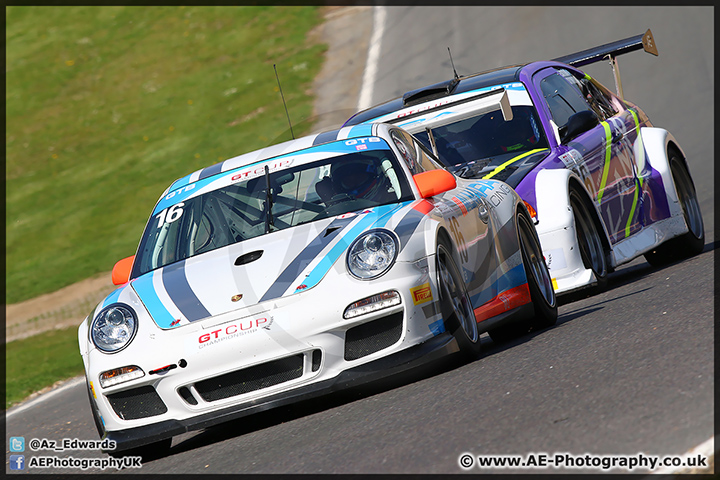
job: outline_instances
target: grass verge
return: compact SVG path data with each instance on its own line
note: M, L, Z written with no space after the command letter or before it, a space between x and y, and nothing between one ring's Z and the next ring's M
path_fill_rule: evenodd
M286 118L272 65L276 64L291 117L298 123L312 115L311 85L321 66L326 46L309 42L308 32L322 21L319 7L123 6L8 6L6 14L6 302L16 303L110 270L116 261L134 253L146 219L160 194L172 181L200 168L290 138Z
M16 403L21 401L31 394L60 380L71 378L83 374L83 366L78 347L77 327L73 326L68 328L48 331L26 339L18 340L6 344L6 409Z

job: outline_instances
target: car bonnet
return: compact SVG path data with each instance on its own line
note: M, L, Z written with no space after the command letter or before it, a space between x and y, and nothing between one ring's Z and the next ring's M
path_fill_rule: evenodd
M402 203L385 205L279 231L199 255L152 271L130 281L130 286L140 299L154 321L161 329L173 328L280 298L298 294L310 290L321 282L338 260L344 260L346 252L352 242L362 233L372 228L388 228L396 233L401 251L428 212L427 201L418 200Z

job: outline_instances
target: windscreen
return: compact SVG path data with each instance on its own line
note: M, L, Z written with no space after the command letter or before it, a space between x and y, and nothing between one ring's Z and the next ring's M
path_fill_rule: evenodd
M197 187L198 193L157 211L164 205L160 203L145 229L134 264L132 278L175 262L276 231L346 213L386 204L403 202L413 198L412 192L394 154L383 140L371 144L371 148L300 164L296 161L264 162L284 167L265 171L262 164L252 167L253 175L227 173L228 181L217 180L221 187L207 191L202 187Z
M535 149L548 148L548 144L533 106L512 106L513 119L505 122L502 112L498 110L434 128L431 130L440 160L453 172L458 166L482 159L501 156L505 158ZM423 130L413 134L426 146L432 148L427 131Z

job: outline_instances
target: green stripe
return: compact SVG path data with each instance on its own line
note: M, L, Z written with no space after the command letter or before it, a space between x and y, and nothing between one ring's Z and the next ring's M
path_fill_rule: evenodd
M492 171L488 174L482 177L484 179L488 179L494 176L503 170L508 166L515 162L532 154L546 150L546 148L539 148L541 149L536 149L526 152L507 161L497 167Z
M629 217L626 226L625 230L625 234L626 238L630 236L630 228L633 216L637 205L639 194L639 188L642 188L643 180L638 171L637 173L637 178L640 185L638 188L636 185L636 189ZM630 112L634 118L637 137L640 142L640 151L644 151L642 140L639 129L639 120L636 113L630 108Z
M610 126L607 122L600 122L604 128L606 136L606 145L605 160L601 182L598 194L598 203L600 203L606 186L607 178L609 174L610 160L611 156L612 138Z
M630 233L630 228L632 220L636 207L638 199L638 192L639 192L638 188L636 188L634 197L631 209L625 230L625 238L629 237Z
M644 146L642 138L640 134L639 120L636 112L631 109L629 110L633 117L635 122L635 126L637 135L637 138L640 143L639 150L644 156ZM640 172L637 172L638 179L641 186L643 185L643 179L640 174Z

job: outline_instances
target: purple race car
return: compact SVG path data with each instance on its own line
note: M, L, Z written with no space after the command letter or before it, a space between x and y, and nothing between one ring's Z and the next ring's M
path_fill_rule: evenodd
M671 132L653 126L644 111L623 98L616 56L640 49L658 55L650 29L647 33L556 59L503 68L462 77L409 92L403 96L355 114L343 126L380 121L398 125L412 133L437 156L446 168L460 177L501 180L512 186L526 203L536 225L556 293L564 293L596 283L603 287L610 270L643 254L652 265L661 265L699 253L704 247L704 226L686 156ZM616 94L577 68L609 57L615 76Z

